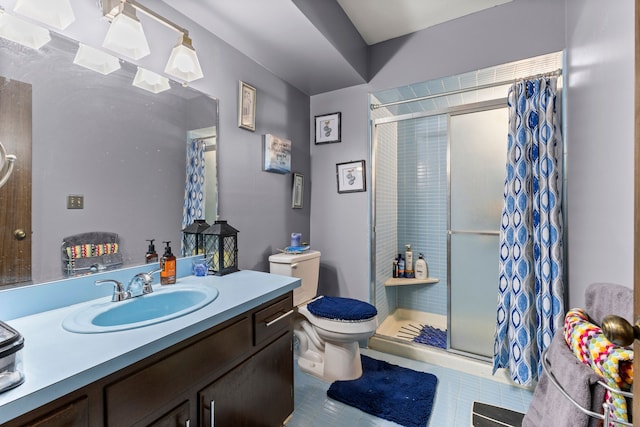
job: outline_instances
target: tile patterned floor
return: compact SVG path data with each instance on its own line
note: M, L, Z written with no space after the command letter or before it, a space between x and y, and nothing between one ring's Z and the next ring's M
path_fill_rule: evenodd
M525 413L532 398L532 393L527 390L465 373L364 348L362 353L374 358L415 370L433 373L438 377L438 385L434 407L428 426L433 427L471 427L471 409L474 400ZM398 424L372 416L352 407L330 399L325 395L330 384L298 370L296 365L294 378L295 388L295 411L286 427L338 427L342 426L357 427L383 427L398 426Z

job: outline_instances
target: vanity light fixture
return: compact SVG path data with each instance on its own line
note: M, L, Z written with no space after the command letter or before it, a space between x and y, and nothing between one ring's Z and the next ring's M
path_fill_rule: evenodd
M71 23L75 21L75 16L69 0L17 0L13 10L17 13L55 28L62 30L68 27Z
M109 19L113 19L111 27L114 26L116 18L124 13L132 16L132 10L141 12L158 22L179 33L180 36L178 42L172 50L166 65L164 72L182 82L190 82L203 77L203 73L195 50L192 43L188 30L178 25L145 6L139 3L135 0L102 0L103 9L101 13ZM130 38L124 38L121 44L131 43ZM129 55L136 60L143 56L137 58ZM121 51L111 48L117 52Z
M150 54L150 49L141 24L136 15L136 11L130 3L123 1L118 7L118 12L114 17L110 25L102 46L113 51L136 60L144 57Z
M119 59L105 52L79 42L79 46L75 57L73 61L76 64L105 75L109 74L121 68L120 65Z
M192 45L192 41L186 32L181 35L177 45L173 48L165 69L165 73L184 81L189 82L203 77L203 73L195 50Z
M149 70L145 69L141 67L138 67L132 85L156 94L164 91L170 89L169 79Z
M0 10L0 37L33 49L38 49L43 46L51 40L50 34L48 30L37 25L28 22Z

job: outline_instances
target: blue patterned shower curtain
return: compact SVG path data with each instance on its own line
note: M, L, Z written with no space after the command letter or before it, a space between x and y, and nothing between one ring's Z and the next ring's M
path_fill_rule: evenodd
M562 202L562 150L560 126L557 110L557 77L518 81L510 88L508 97L509 125L506 174L500 232L499 291L493 365L494 372L499 368L507 368L514 382L524 385L534 385L542 371L540 361L543 350L548 347L554 334L563 325L564 309Z
M197 219L204 219L205 164L204 155L206 146L206 142L201 139L197 138L195 139L190 139L187 144L187 157L185 188L183 207L182 229L193 223Z

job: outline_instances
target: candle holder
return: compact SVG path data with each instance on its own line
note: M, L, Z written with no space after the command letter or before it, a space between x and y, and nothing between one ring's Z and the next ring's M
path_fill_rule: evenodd
M201 233L204 237L205 255L209 266L209 270L214 274L220 276L238 271L237 240L238 230L227 224L227 220L216 220L215 223Z
M202 232L209 228L209 224L207 224L205 220L198 219L182 230L183 234L182 256L190 256L204 254L205 251L204 246L204 239Z

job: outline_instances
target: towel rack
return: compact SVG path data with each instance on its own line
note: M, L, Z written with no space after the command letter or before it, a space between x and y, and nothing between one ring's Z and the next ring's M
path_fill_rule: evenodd
M633 424L619 419L614 416L613 419L610 415L611 410L611 406L608 402L603 403L604 415L594 412L583 407L578 403L568 394L550 371L546 357L548 348L543 351L542 358L542 364L543 370L546 374L551 382L561 393L568 400L582 412L587 415L604 421L604 427L608 427L612 422L624 426L633 427ZM633 398L633 394L629 392L625 392L611 387L603 382L599 381L597 383L612 392L623 396L626 398Z

